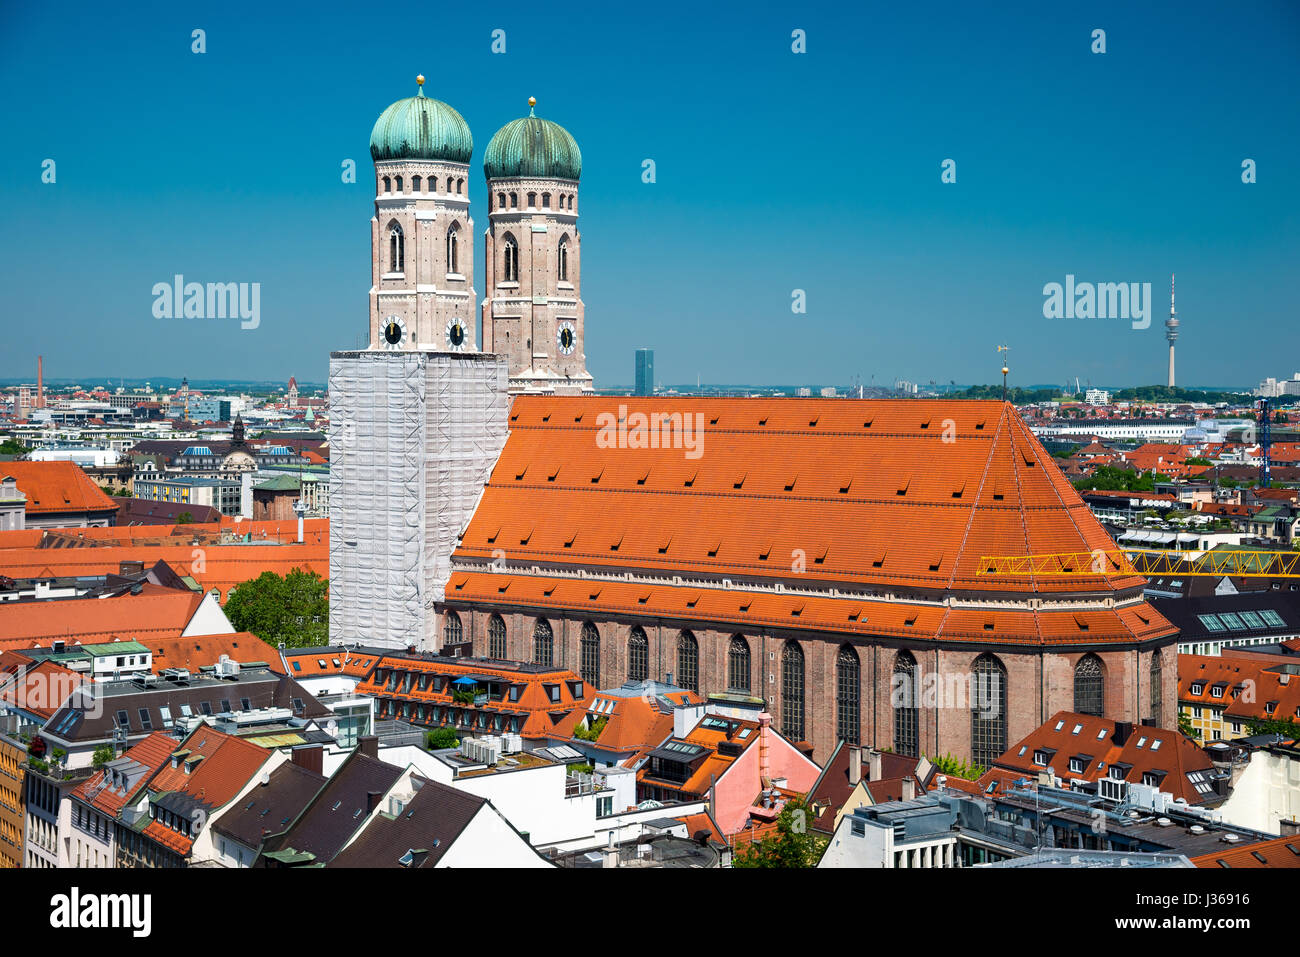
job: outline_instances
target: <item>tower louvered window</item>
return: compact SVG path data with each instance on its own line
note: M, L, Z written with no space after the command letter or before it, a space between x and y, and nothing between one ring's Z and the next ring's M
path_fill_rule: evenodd
M1150 716L1157 727L1161 726L1162 694L1162 665L1161 654L1158 650L1152 656L1150 670Z

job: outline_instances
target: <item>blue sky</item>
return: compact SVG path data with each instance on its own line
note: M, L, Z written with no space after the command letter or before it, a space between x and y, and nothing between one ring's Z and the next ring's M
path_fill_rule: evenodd
M583 148L582 229L588 365L599 386L632 382L634 349L653 347L659 381L802 383L995 381L999 342L1011 344L1012 382L1162 383L1169 273L1178 272L1180 384L1247 384L1300 370L1300 330L1293 287L1300 245L1300 8L1294 3L1128 3L859 5L844 11L828 4L638 5L495 3L452 16L440 5L209 3L6 5L0 10L0 81L6 91L6 147L0 154L3 348L0 378L32 377L38 351L51 377L181 376L324 380L329 352L365 341L369 279L369 129L387 104L415 92L414 75L466 117L476 140L471 172L478 295L482 296L483 150L494 131L538 98L538 114L567 126ZM1147 331L1118 320L1044 319L1042 286L1070 274L1084 282L1152 282L1156 309ZM260 282L262 324L153 318L151 286L178 273L197 281ZM806 290L807 314L791 313L792 289ZM341 183L340 163L357 161L358 183ZM1240 182L1244 158L1256 160L1258 183ZM191 53L192 29L206 30L207 53ZM792 30L806 30L807 53L791 53ZM491 53L491 32L506 30L506 54ZM941 162L952 158L958 182L940 183ZM56 183L40 182L44 159L56 160ZM643 159L656 161L657 183L642 183ZM1090 52L1095 28L1106 30L1106 53Z

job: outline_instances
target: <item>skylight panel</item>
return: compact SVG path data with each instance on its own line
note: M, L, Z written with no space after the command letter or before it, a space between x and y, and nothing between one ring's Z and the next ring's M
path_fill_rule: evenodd
M1059 732L1063 728L1064 724L1063 720L1057 722L1054 730Z
M1083 725L1080 723L1075 725L1072 731L1072 735L1077 735L1081 732Z
M1160 746L1162 742L1161 739L1153 739L1150 749L1152 752L1159 750Z
M1224 626L1216 615L1211 614L1197 615L1204 628L1212 632L1221 632L1225 630Z
M1273 609L1265 609L1258 612L1267 625L1275 627L1284 627L1285 623L1279 614Z
M1241 619L1236 613L1226 612L1222 612L1218 614L1220 619L1230 629L1235 631L1246 630L1246 626Z
M1248 627L1256 629L1261 629L1265 627L1264 623L1259 615L1252 611L1244 611L1239 613L1241 619L1245 622Z

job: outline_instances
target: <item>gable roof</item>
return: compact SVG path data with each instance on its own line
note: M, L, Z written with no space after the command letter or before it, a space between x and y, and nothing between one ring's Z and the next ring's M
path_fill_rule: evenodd
M116 817L149 782L153 777L169 760L177 745L176 739L162 732L154 732L94 773L71 793L73 797L112 817Z
M327 781L325 776L290 761L282 764L270 776L267 782L250 791L239 803L222 814L213 824L215 831L255 850L259 849L266 838L283 833L320 791Z
M1300 836L1285 835L1279 837L1238 847L1225 846L1223 850L1217 851L1191 858L1192 864L1199 868L1220 868L1229 869L1252 868L1300 868Z
M36 646L47 647L55 640L63 640L69 645L107 642L119 638L145 640L179 636L192 619L204 598L203 594L144 583L138 595L130 592L116 597L5 602L0 602L0 649L20 650Z
M382 812L375 817L355 840L329 862L328 866L349 868L434 867L461 835L476 815L489 803L488 799L416 776L411 781L418 789L399 815ZM407 866L399 862L410 851L419 851Z

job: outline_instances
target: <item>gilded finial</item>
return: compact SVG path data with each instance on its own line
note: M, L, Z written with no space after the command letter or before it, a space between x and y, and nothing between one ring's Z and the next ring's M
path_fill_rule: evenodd
M416 77L417 84L419 88L417 92L417 96L423 96L423 92L422 88L426 79L422 73Z
M535 97L529 96L528 103L530 107L530 116L535 116L534 108L537 101Z

